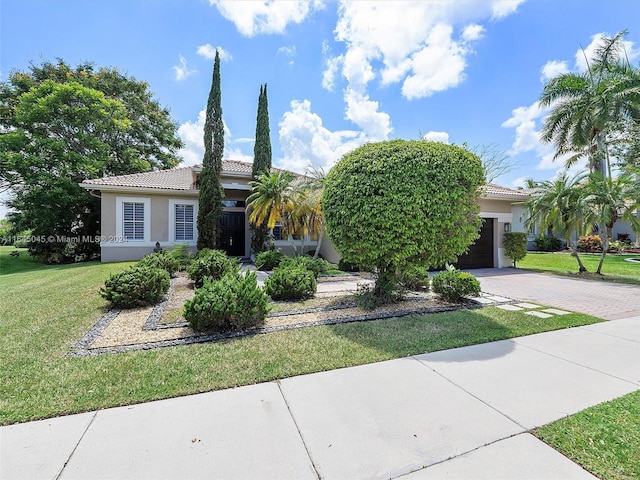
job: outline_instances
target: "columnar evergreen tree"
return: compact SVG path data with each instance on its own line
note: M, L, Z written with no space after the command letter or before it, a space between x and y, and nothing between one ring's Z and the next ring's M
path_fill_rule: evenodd
M260 92L258 101L257 118L254 151L254 158L252 170L252 180L257 180L260 175L269 173L272 165L272 157L268 111L267 88L266 84L260 87ZM264 223L259 225L252 225L252 243L251 248L254 253L258 253L264 250L268 239L269 227Z
M219 230L219 223L222 212L222 201L224 193L220 180L220 175L222 168L222 159L224 147L224 128L222 118L220 76L220 61L219 54L216 50L211 89L208 98L204 131L204 144L205 150L202 171L200 177L199 206L197 223L198 229L198 236L197 245L198 249L209 248L216 248Z

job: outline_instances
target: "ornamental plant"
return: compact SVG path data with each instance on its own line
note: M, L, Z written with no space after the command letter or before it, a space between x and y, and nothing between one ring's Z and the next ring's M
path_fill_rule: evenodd
M367 144L345 155L327 175L322 201L328 234L345 261L366 269L375 269L377 276L373 294L381 297L387 294L385 289L394 288L397 273L405 270L413 264L427 268L455 261L478 236L480 225L478 199L484 180L484 172L480 158L462 147L433 142L396 140Z
M479 296L481 291L480 284L478 280L471 274L466 272L462 272L448 265L446 270L435 275L432 280L432 290L448 301L453 302L459 302L465 296Z
M166 251L164 250L159 252L150 254L144 257L136 263L136 266L146 266L158 268L165 270L168 272L170 276L174 276L177 271L180 270L180 262L177 258Z
M139 266L135 265L122 272L110 276L100 290L100 295L107 300L114 306L120 308L132 308L155 304L162 299L169 289L170 285L170 277L166 270L150 266Z
M247 272L244 276L234 271L217 280L205 279L202 287L197 290L194 298L185 303L184 316L194 330L222 332L242 330L258 326L263 323L267 315L269 298L258 286L256 272Z
M314 274L309 270L300 266L294 266L286 267L280 266L274 270L264 284L264 289L265 293L275 300L297 300L313 297L317 289L317 283Z
M195 282L195 286L199 288L204 284L205 279L214 280L220 279L226 274L238 272L240 268L238 261L227 256L225 252L219 250L203 249L198 252L196 257L188 267L187 272L190 278Z
M505 250L505 255L513 260L513 265L516 269L516 262L524 259L527 253L527 247L528 237L527 233L521 232L505 232L503 238L503 246Z

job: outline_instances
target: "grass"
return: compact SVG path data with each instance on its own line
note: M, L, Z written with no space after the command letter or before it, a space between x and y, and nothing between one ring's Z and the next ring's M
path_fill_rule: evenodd
M534 432L536 436L575 461L602 480L630 480L640 478L640 406L640 390L622 397L587 409L574 415L547 425Z
M10 248L0 247L0 376L0 421L2 425L255 383L320 371L369 363L439 350L597 322L596 318L580 314L571 314L544 320L491 307L486 308L341 325L313 327L210 343L82 358L66 356L74 344L106 312L107 304L98 294L99 289L109 275L127 268L131 263L103 264L94 262L72 265L40 265L25 256L9 257Z
M588 279L593 278L619 283L627 283L640 285L640 263L624 261L628 258L640 258L640 254L620 255L606 255L602 270L603 276L595 276L595 272L600 258L600 254L579 254L590 275L578 274L578 265L576 259L567 253L554 253L528 252L525 258L516 264L518 268L544 272L549 272L557 274L583 277Z

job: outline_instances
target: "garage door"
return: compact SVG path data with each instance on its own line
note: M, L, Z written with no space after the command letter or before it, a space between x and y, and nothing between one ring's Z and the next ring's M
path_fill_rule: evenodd
M469 252L461 256L455 266L460 269L489 268L494 268L494 220L490 218L483 219L483 224L480 230L480 237L476 240L474 244L469 247Z

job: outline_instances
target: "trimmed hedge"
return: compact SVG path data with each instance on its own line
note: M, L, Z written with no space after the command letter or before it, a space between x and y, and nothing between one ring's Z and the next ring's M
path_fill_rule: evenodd
M563 241L560 239L551 235L546 235L544 236L539 236L534 239L537 251L543 251L550 252L562 250L563 246Z
M300 266L284 267L281 265L273 271L264 284L264 289L265 293L275 300L295 300L313 297L317 289L317 283L314 274L309 270Z
M161 300L168 291L170 286L170 278L168 272L164 269L148 266L141 266L135 265L122 272L110 276L100 290L100 295L117 307L122 308L132 308L150 305L154 304Z
M400 285L406 289L416 291L428 290L430 286L430 278L428 269L420 266L412 266L398 275L397 280Z
M314 259L308 256L304 255L303 256L287 257L282 259L280 263L280 267L285 268L293 268L300 267L311 271L316 279L321 273L325 273L330 267L330 263L320 258Z
M479 296L481 291L479 281L471 274L466 272L462 272L452 267L447 267L447 270L434 275L432 282L432 290L440 295L447 301L456 302L460 301L463 296Z
M184 316L194 330L222 332L242 330L258 326L263 323L267 315L269 298L258 286L256 272L247 272L245 276L235 273L230 273L217 280L205 279L202 287L197 290L194 298L185 303Z
M597 235L587 235L585 236L580 236L577 244L577 248L580 252L595 253L602 253L602 239Z

